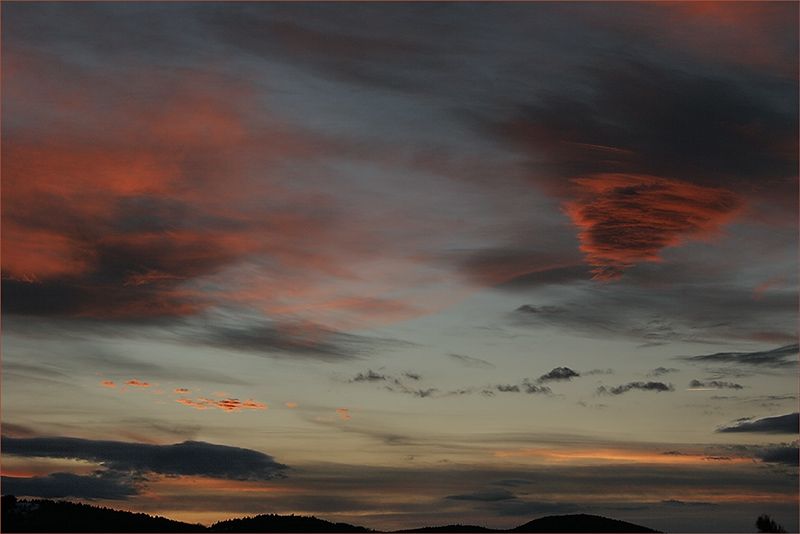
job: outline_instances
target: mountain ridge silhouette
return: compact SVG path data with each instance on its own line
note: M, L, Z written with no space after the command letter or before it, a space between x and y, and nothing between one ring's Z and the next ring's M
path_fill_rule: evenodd
M547 532L557 533L576 532L618 533L641 532L660 532L655 530L623 521L587 514L578 514L540 517L512 529L493 529L479 526L459 524L392 531L381 531L345 523L337 523L310 516L268 514L223 520L208 526L183 522L146 514L113 509L68 501L54 501L46 499L26 500L6 495L2 497L2 509L0 515L0 532L109 532L180 532L207 533L226 532L339 533L382 533L389 534L412 533L528 533Z

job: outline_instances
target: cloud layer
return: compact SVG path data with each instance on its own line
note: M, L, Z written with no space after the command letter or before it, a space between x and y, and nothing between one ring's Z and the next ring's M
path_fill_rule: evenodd
M796 434L800 433L800 415L796 413L779 416L770 417L753 420L744 420L731 425L720 428L715 432L724 433L756 433L779 434Z
M15 438L2 436L2 447L5 454L23 457L77 459L97 463L112 471L147 474L197 476L235 480L267 480L283 477L286 466L275 461L271 456L252 450L197 441L190 441L169 445L159 445L113 441L104 441L65 437L47 437Z

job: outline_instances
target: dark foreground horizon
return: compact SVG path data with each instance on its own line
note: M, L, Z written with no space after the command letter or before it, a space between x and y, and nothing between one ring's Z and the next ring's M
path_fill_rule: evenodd
M46 499L18 499L12 495L3 495L2 500L2 513L0 517L0 529L4 532L74 532L233 532L378 533L382 531L340 522L336 523L310 516L268 514L223 520L208 526L172 520L164 517L107 508L63 500L57 501ZM564 533L632 533L639 532L654 533L659 531L624 521L588 514L548 515L534 519L511 529L493 529L481 526L456 524L390 531L396 533L537 533L541 532Z

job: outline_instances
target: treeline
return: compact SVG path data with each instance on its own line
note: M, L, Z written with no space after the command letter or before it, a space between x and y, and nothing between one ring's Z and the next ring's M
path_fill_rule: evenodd
M181 532L192 533L209 531L204 525L186 523L146 514L123 511L77 503L41 499L29 500L19 500L10 495L2 496L2 506L0 512L0 531L7 532L92 533L109 532L166 533Z

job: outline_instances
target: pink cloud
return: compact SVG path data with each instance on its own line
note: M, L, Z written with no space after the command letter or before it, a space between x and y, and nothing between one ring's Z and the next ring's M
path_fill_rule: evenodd
M612 280L619 278L626 269L642 261L660 261L659 252L667 247L680 245L682 241L707 239L716 234L741 211L744 203L739 196L725 189L701 186L666 178L643 175L617 174L601 174L575 180L580 194L579 200L564 203L564 208L580 231L581 250L586 253L586 261L596 267L593 271L595 279Z

